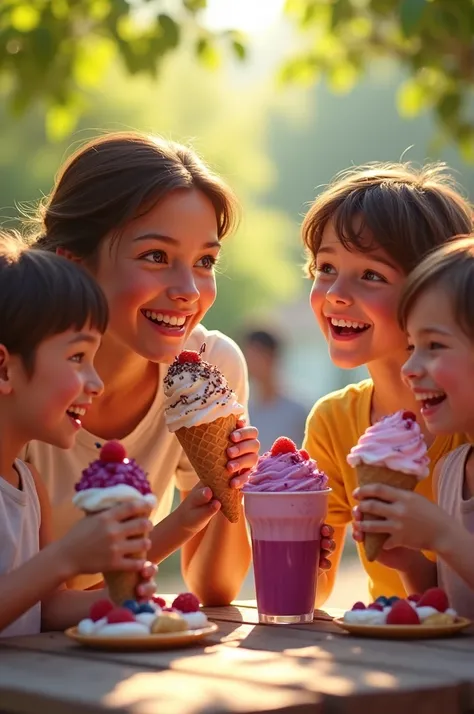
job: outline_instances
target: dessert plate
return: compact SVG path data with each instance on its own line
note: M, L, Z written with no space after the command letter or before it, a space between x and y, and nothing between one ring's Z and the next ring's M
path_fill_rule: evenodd
M383 625L357 624L344 622L341 618L332 620L334 623L344 630L355 636L388 639L424 639L446 637L452 636L471 625L472 621L466 618L458 617L456 621L451 624L445 625Z
M101 649L126 651L131 651L179 648L197 643L218 630L218 626L214 623L209 623L209 625L200 629L169 633L154 634L135 636L115 636L83 635L79 634L76 627L69 628L65 631L65 635L74 640L80 644L90 648Z

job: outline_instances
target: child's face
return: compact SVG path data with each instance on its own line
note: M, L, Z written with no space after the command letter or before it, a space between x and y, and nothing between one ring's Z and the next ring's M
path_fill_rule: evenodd
M430 432L436 434L459 433L474 434L474 351L472 342L455 322L452 308L448 297L435 288L428 290L417 299L408 317L407 328L411 354L401 371L403 378L413 391L417 400L421 402L421 413Z
M194 327L200 322L215 300L216 288L214 264L220 251L215 211L209 199L198 190L182 191L173 192L145 214L126 225L118 241L112 244L112 237L104 241L99 258L99 266L95 276L107 296L110 312L110 318L107 339L112 338L116 345L139 354L150 361L169 363L182 348L183 343Z
M341 243L333 227L329 221L324 230L321 245L318 252L316 265L317 269L310 298L313 311L327 341L332 362L340 368L353 368L382 359L391 358L406 348L406 337L399 328L396 315L399 295L406 276L383 249L379 249L365 253L357 250L349 251Z
M102 392L103 384L93 366L93 361L100 343L101 335L96 331L85 327L79 332L72 330L50 337L40 344L36 352L33 376L28 376L20 356L10 356L11 400L12 417L18 425L18 432L27 440L40 440L62 448L72 447L81 425L81 418L87 411L94 397Z

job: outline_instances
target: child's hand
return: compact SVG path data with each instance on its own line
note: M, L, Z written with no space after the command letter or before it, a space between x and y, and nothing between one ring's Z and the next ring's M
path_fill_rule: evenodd
M321 546L319 564L319 572L328 570L333 566L329 559L335 548L335 542L332 538L334 530L329 524L323 524L320 531L321 541Z
M245 420L240 418L237 422L237 429L229 437L235 444L227 449L227 454L230 460L227 464L227 469L232 473L240 473L230 480L230 485L234 488L240 488L245 485L248 479L248 472L257 463L260 446L258 439L258 431L255 427L249 426L245 426Z
M355 489L353 496L360 501L354 512L358 521L357 532L388 533L389 537L384 545L384 549L388 550L402 547L417 550L438 550L450 517L440 508L424 497L416 493L395 488L382 484L372 484ZM365 514L378 516L385 520L371 521L367 520L361 521L360 517Z
M220 502L214 498L211 489L199 482L189 493L178 507L177 512L179 515L180 525L192 536L202 530L209 522L216 513L220 510L221 506Z
M121 504L96 514L86 516L80 520L58 544L64 556L69 573L68 578L77 574L96 573L111 570L140 571L145 567L145 558L138 559L126 557L139 551L147 551L151 544L147 535L153 526L148 518L151 509L147 504L139 501L134 501Z
M136 599L147 601L156 593L156 587L155 578L158 571L158 566L149 561L145 561L144 565L140 572L141 581L138 584L136 588Z
M396 547L389 550L381 549L376 559L378 563L401 572L406 572L411 568L413 557L413 550L402 547ZM353 510L354 519L352 523L352 536L355 541L362 543L364 540L364 532L361 527L362 513L357 505Z

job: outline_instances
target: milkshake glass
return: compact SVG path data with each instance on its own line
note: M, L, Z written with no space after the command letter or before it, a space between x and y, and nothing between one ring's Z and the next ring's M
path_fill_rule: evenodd
M292 451L281 451L284 447L290 449L291 441L282 439L276 441L272 450L261 457L244 490L244 508L251 532L255 584L258 614L260 623L276 624L312 622L316 593L320 546L320 529L326 515L328 498L327 477L317 469L316 463L303 451L299 452L294 445Z

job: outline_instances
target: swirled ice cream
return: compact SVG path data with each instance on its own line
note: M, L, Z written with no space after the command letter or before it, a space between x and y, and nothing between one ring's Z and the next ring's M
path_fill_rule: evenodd
M401 410L391 415L387 416L368 428L347 456L347 461L353 468L363 464L370 466L384 467L393 471L414 475L419 481L429 475L429 461L426 444L415 416L410 412Z
M236 396L228 384L226 379L217 367L203 360L197 352L189 351L182 351L170 366L164 380L165 406L165 417L168 428L171 432L175 432L182 428L189 428L213 422L218 419L227 417L231 415L239 416L243 414L244 408L238 401Z
M252 492L281 492L320 491L326 489L328 480L326 474L319 470L316 463L305 450L298 450L291 440L281 436L273 446L271 451L267 452L260 457L256 465L250 474L248 482L243 489L245 493Z

